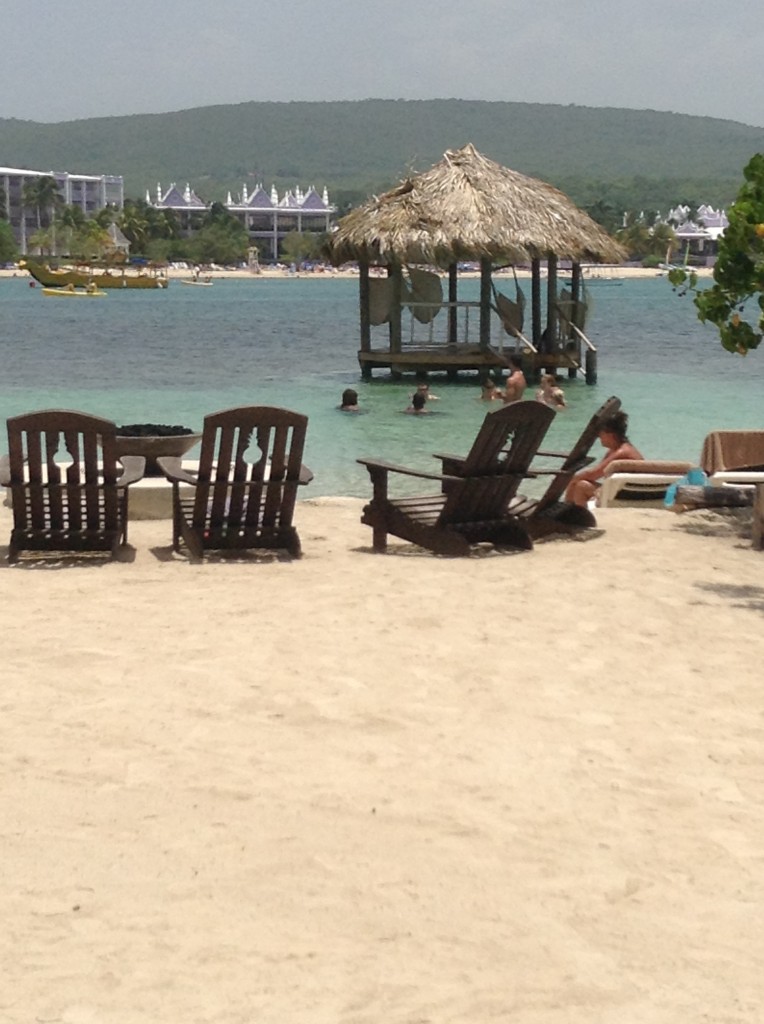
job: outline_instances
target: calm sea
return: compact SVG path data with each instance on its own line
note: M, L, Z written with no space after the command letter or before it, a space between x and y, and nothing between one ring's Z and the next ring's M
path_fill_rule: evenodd
M426 469L435 468L432 452L465 452L487 409L479 400L477 382L450 383L433 376L430 389L441 397L430 417L403 416L413 381L395 382L383 377L361 382L356 354L358 347L357 280L313 278L256 279L251 281L216 281L212 288L183 287L175 281L166 292L110 292L106 299L69 301L46 298L24 278L0 279L0 417L47 407L76 408L123 422L179 423L200 430L205 413L241 404L273 404L304 412L310 419L305 460L317 475L307 495L369 495L367 471L354 461L360 455L378 456ZM594 307L587 332L599 349L599 383L592 387L579 380L562 382L570 408L557 415L546 441L550 447L569 446L595 408L612 393L620 396L630 416L630 437L647 457L697 460L704 435L712 429L764 428L764 352L743 358L724 353L713 330L699 323L690 299L677 297L663 278L590 286ZM335 410L344 387L357 388L364 415L346 415ZM460 298L477 298L477 282L460 282Z

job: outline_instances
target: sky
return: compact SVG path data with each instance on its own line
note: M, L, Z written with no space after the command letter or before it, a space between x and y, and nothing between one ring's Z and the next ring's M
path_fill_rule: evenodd
M4 39L0 61L0 116L48 123L94 117L150 113L253 101L457 98L661 110L726 119L764 128L764 0L629 0L268 0L73 0L24 5L15 0L0 0Z

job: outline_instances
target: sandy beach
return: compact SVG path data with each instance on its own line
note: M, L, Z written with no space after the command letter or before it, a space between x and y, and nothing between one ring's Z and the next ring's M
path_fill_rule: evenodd
M249 280L254 281L278 278L294 278L316 280L329 280L338 278L351 278L359 276L357 270L347 269L329 269L313 272L291 273L284 268L264 267L258 273L245 269L222 269L204 270L201 276L215 280ZM648 268L628 266L605 266L592 268L590 279L640 279L666 276L663 271ZM175 281L191 279L193 273L190 269L170 268L166 276ZM0 269L0 278L29 277L28 270L22 269ZM697 268L696 273L702 277L710 277L712 272L710 268ZM461 272L459 277L479 277L479 272ZM528 271L520 270L516 272L519 278L531 278ZM496 277L506 276L512 277L511 271L496 271Z
M3 858L0 1019L9 1022L204 1024L367 1024L513 1021L517 1024L758 1023L764 1015L764 875L763 562L730 513L604 509L591 536L542 542L530 554L482 553L460 560L441 559L394 540L387 555L373 556L357 499L302 500L295 515L305 554L299 562L264 556L194 566L171 552L169 521L131 523L132 561L7 566L0 547L3 636L2 796ZM11 513L0 509L0 543L7 545Z

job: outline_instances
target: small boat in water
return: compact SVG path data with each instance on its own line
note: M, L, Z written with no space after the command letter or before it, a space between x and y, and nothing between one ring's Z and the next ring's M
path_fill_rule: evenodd
M70 284L60 287L42 287L42 295L61 297L86 297L90 298L99 297L105 297L107 292L98 288L92 283L83 288L79 288L72 284Z
M53 267L48 263L27 257L19 262L19 267L25 268L38 283L47 288L61 288L70 284L76 287L94 283L98 288L111 289L167 289L169 282L165 268L148 265L122 265L104 266L90 264L59 268Z
M202 277L194 276L193 278L183 279L179 282L183 285L188 285L210 287L214 284L211 276Z

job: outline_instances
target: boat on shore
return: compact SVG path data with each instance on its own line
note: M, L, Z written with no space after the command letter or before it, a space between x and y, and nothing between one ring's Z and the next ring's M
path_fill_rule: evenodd
M90 298L101 297L105 297L108 293L104 290L97 288L92 282L83 288L70 284L60 287L42 287L42 294L47 296L64 297L72 298L75 297L86 297Z
M92 283L97 289L166 289L169 284L166 268L160 267L127 265L123 266L98 267L91 265L80 265L69 267L53 267L45 262L27 258L19 262L19 267L27 270L31 276L45 288L59 289L70 285L85 288Z

